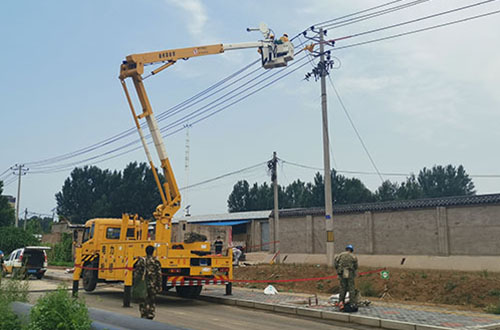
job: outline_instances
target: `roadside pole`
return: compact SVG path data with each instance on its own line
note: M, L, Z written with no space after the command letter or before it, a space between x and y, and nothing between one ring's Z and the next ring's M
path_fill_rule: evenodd
M27 216L28 212L26 207L25 211L25 215L24 220L23 228L26 232L26 230Z
M19 224L19 212L20 200L21 180L21 176L26 174L29 169L24 166L26 165L22 164L16 164L15 166L11 167L11 171L12 169L14 175L18 175L18 187L16 203L15 218L15 227L17 228Z
M275 261L276 263L280 263L280 248L279 225L279 216L278 193L277 170L277 153L273 151L272 166L272 176L274 195L274 243L276 256Z
M324 193L325 195L325 216L326 238L326 250L327 264L333 265L334 251L333 217L333 209L331 179L330 152L327 105L326 82L326 76L328 72L326 68L324 45L324 36L326 31L319 29L320 39L320 62L319 66L321 69L321 94L322 116L323 138L324 177L325 189Z

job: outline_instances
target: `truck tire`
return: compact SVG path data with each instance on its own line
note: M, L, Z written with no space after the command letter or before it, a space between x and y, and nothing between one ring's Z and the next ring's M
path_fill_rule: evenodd
M43 273L39 273L37 274L36 275L37 279L41 280L43 278L44 274Z
M93 291L96 287L97 283L97 271L94 270L84 269L82 273L82 278L83 286L85 291L89 292ZM83 265L86 267L95 267L91 264L86 264L88 265Z
M201 294L202 288L201 284L197 286L176 286L176 291L177 295L183 298L194 298L198 297Z

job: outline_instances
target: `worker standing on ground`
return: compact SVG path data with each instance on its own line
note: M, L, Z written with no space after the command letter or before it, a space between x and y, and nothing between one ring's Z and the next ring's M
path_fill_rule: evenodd
M339 279L340 284L339 305L342 307L345 303L346 292L349 292L349 302L352 304L357 304L354 279L355 279L358 267L358 262L357 258L353 253L354 248L350 244L346 246L345 251L337 255L334 260L334 266L337 272Z
M146 257L141 257L135 266L134 277L141 279L145 271L145 278L147 290L147 295L143 302L139 303L140 314L141 312L141 318L153 319L155 316L155 298L157 293L161 292L162 284L161 263L153 255L155 248L151 245L146 247Z
M3 251L0 250L0 278L3 277L4 273L4 255Z
M217 236L217 238L215 242L214 241L215 253L217 255L222 254L223 246L223 241L222 241L220 236Z

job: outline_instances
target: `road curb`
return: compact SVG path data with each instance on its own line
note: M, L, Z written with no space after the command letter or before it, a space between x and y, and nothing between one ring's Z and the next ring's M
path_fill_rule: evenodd
M451 328L437 326L417 324L401 321L385 319L346 313L325 311L304 307L298 307L259 302L234 298L218 297L201 295L198 299L211 302L224 304L235 305L240 307L257 309L280 313L299 315L311 318L344 322L377 327L385 329L408 330L443 330ZM491 327L486 329L496 329L495 327Z
M210 302L247 308L263 310L279 313L298 315L312 318L344 322L377 327L385 329L406 330L443 330L452 328L429 325L418 324L401 321L385 319L346 313L325 311L304 307L298 307L253 301L249 300L234 298L229 296L225 297L217 297L204 295L200 295L198 299ZM49 273L45 278L59 281L72 282L72 279L65 277L50 275ZM500 324L482 327L479 329L500 329Z

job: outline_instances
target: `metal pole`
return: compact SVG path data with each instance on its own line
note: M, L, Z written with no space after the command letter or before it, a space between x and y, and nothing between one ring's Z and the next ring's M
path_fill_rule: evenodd
M28 211L27 212L27 207L25 210L24 224L23 228L26 232L27 215Z
M274 228L275 238L274 236L275 244L274 242L276 257L275 262L278 263L280 262L280 248L279 225L279 216L278 193L277 170L277 153L273 151L273 172L272 176L273 180L274 196Z
M16 203L16 208L15 225L16 229L18 227L19 217L19 212L20 198L21 180L21 172L22 174L21 167L22 165L18 164L20 165L17 165L18 175L18 189Z
M322 69L321 72L321 95L322 115L323 137L324 176L325 192L325 214L326 240L326 250L327 264L333 265L334 251L333 222L333 213L331 181L330 153L328 125L327 103L326 86L326 73L327 75L324 51L324 30L320 28L320 65Z

